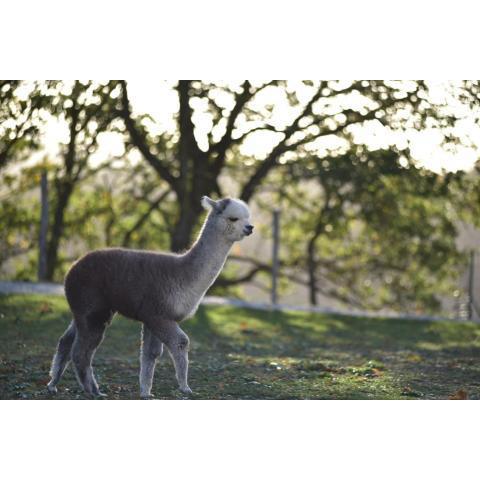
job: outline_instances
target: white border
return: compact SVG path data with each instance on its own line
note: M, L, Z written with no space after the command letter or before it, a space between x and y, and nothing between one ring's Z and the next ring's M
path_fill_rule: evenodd
M87 478L198 478L239 480L250 479L290 479L304 478L353 479L457 478L477 471L477 442L470 440L466 434L479 432L480 421L476 402L362 401L111 401L92 402L72 401L38 401L34 402L4 401L0 405L2 467L2 477L10 479L25 478L83 480Z
M196 77L229 79L242 77L299 78L445 78L470 78L478 75L478 29L475 2L465 0L428 2L401 0L338 0L334 2L253 0L231 1L217 0L135 1L89 0L73 3L60 0L17 0L2 5L2 27L0 31L2 46L1 77L14 74L18 78L111 78L138 77L177 78Z

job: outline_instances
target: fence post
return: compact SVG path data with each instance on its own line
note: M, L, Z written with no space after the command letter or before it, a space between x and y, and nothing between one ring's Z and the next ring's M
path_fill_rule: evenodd
M38 273L38 280L40 281L45 280L47 268L47 254L46 250L47 246L48 220L49 213L48 194L48 188L47 173L45 169L41 175L40 192L41 190L41 212L39 236L39 250Z
M470 254L469 276L468 285L468 317L470 321L474 321L474 286L475 252L473 249Z
M279 258L278 254L279 250L279 224L280 210L276 208L273 212L273 227L272 229L273 233L272 256L272 270L271 299L271 303L275 306L278 302L278 295L277 290L278 284L279 262Z

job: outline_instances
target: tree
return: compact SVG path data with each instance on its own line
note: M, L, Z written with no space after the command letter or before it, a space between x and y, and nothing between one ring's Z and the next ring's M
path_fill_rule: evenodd
M90 156L97 151L99 136L110 128L115 118L110 103L114 101L113 96L116 85L113 81L106 84L75 81L71 85L63 83L57 85L57 91L50 106L51 112L67 125L68 137L66 143L61 146L58 162L52 163L53 183L52 216L50 220L50 225L47 246L47 256L46 279L53 280L56 268L58 264L59 246L64 234L66 212L73 193L78 184L86 179L90 178L106 165L93 168L89 163Z
M48 193L48 183L47 172L43 171L41 175L40 186L41 195L40 208L39 246L38 267L38 280L42 281L46 279L47 267L47 245L49 208Z
M420 81L403 82L387 81L331 81L303 82L301 90L288 82L275 81L264 83L244 82L236 86L196 81L179 81L175 88L178 100L177 131L154 135L150 133L143 116L134 117L126 82L121 82L122 91L118 114L124 120L131 144L139 150L145 160L174 193L176 211L171 237L171 249L178 251L188 247L193 231L201 213L200 201L201 195L223 194L220 178L227 173L237 181L239 197L248 202L256 195L270 174L283 165L297 161L300 150L318 153L322 139L335 143L345 150L357 140L354 133L369 126L382 127L391 133L410 129L435 128L441 130L446 140L456 141L454 126L459 114L432 100L427 83ZM248 140L261 133L269 135L271 146L261 158L253 158L242 153L242 148ZM460 104L470 106L478 99L478 84L466 81L455 88L451 93ZM282 115L278 115L279 98L283 104ZM210 123L210 128L206 131L201 127ZM269 98L277 99L272 105ZM390 143L397 141L391 137Z
M282 235L288 254L286 264L292 267L304 267L307 272L310 304L317 304L319 292L348 304L371 307L403 305L410 307L428 306L432 309L438 307L438 294L451 286L463 263L455 242L457 235L456 222L458 218L456 211L463 206L456 202L452 191L462 180L463 174L438 174L417 166L396 151L366 151L359 146L345 153L328 159L311 157L290 166L292 182L284 186L279 194L284 204L284 220L290 227Z

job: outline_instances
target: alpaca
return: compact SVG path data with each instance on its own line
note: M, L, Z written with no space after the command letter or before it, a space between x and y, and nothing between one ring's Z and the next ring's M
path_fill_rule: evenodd
M227 198L215 201L205 196L202 200L202 206L209 211L198 238L191 248L182 255L116 248L91 251L73 264L65 278L65 294L73 315L72 322L59 340L52 364L48 389L52 393L56 393L56 387L68 363L72 360L78 382L86 394L93 396L102 396L92 369L93 357L104 336L105 330L116 312L143 323L140 360L140 397L150 398L156 360L161 356L165 344L172 358L180 391L187 395L192 393L187 383L189 339L179 326L180 322L193 315L206 292L220 273L233 243L253 233L248 206L242 200Z

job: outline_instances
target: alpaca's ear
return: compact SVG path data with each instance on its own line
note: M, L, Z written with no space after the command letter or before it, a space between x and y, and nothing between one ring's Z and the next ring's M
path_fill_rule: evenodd
M203 196L201 200L201 203L204 209L209 210L213 208L213 209L217 206L217 202L216 202L208 197L209 196Z

